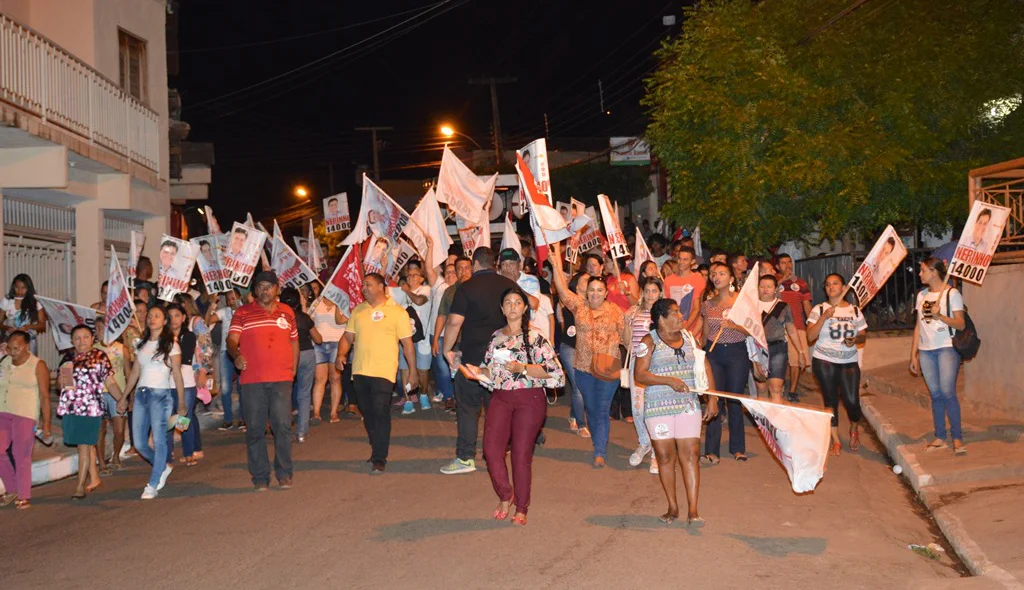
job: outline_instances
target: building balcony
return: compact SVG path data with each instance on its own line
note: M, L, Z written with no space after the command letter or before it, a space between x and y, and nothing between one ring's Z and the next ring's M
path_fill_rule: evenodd
M40 34L0 13L0 133L6 127L19 129L24 133L62 145L84 157L116 170L130 174L155 187L166 179L165 163L161 161L161 145L167 129L162 128L160 115L127 93L92 67ZM2 144L18 146L17 137L8 137ZM33 145L32 138L27 138L26 144Z

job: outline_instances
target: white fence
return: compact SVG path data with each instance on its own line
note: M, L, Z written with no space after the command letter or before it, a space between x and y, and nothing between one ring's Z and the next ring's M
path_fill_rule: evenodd
M60 300L72 300L74 291L73 254L71 245L30 238L5 235L3 240L4 272L3 294L5 297L14 277L23 273L28 275L32 280L37 294ZM52 337L48 331L38 337L38 355L52 369L56 367L58 359Z
M41 117L45 121L55 124L163 175L160 164L160 120L158 115L98 72L51 41L0 13L0 99Z

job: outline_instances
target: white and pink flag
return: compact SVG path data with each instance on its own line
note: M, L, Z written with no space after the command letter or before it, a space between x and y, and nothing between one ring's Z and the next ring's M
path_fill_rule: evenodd
M114 249L111 245L111 259L109 271L107 298L105 302L105 315L106 319L105 330L101 340L107 345L119 338L131 321L135 310L134 303Z
M482 179L457 158L446 145L443 151L437 186L436 201L446 203L453 212L467 221L469 226L480 225L489 222L488 205L493 195L498 177L498 172L486 180Z

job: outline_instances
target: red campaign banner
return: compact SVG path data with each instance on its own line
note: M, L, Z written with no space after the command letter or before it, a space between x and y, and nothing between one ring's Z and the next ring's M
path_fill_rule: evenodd
M360 245L349 246L324 288L321 297L329 300L343 310L351 311L357 305L364 300L361 292L363 280Z

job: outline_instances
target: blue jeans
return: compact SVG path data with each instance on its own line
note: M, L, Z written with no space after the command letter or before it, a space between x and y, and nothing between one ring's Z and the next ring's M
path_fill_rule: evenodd
M196 451L202 451L202 447L199 422L196 416L197 396L197 387L187 387L184 389L185 397L185 402L188 409L187 416L191 421L188 429L181 433L181 439L184 457L191 457Z
M952 440L962 440L960 404L956 395L956 385L961 358L954 348L947 347L934 350L919 350L920 369L931 395L933 420L936 438L942 440L946 438L946 418L948 417Z
M451 371L449 366L443 355L439 354L433 357L432 368L435 380L437 392L447 401L453 398L454 392L453 388L454 384L451 375Z
M312 349L300 351L298 368L292 387L292 397L297 401L296 405L298 410L296 432L299 437L303 437L308 433L309 427L311 407L311 393L317 364L315 351Z
M168 422L177 404L177 395L175 389L154 389L139 386L135 393L132 428L136 451L147 461L153 465L148 484L155 489L159 483L160 477L166 468L173 444L173 429L168 429ZM149 445L149 437L152 429L155 448Z
M576 352L574 347L568 345L563 343L559 347L559 355L566 377L568 383L567 392L569 393L571 401L570 410L570 418L574 419L577 423L578 427L582 428L586 426L586 419L583 396L577 383L573 366Z
M712 371L715 387L718 391L745 395L748 375L751 369L751 365L744 342L726 344L720 343L707 356ZM719 458L722 429L722 415L728 407L729 449L730 454L745 453L744 417L742 404L736 400L721 398L718 400L719 414L707 424L705 436L705 453Z
M610 429L610 409L613 398L620 384L619 380L613 381L603 381L586 372L576 369L575 374L576 382L582 393L588 423L592 438L594 450L594 457L606 458Z
M221 353L221 369L220 373L221 389L221 399L223 407L225 422L232 422L234 417L233 401L232 396L233 389L232 385L237 375L234 363L226 351ZM239 403L239 412L241 415L242 394L241 387L235 389L237 392Z

